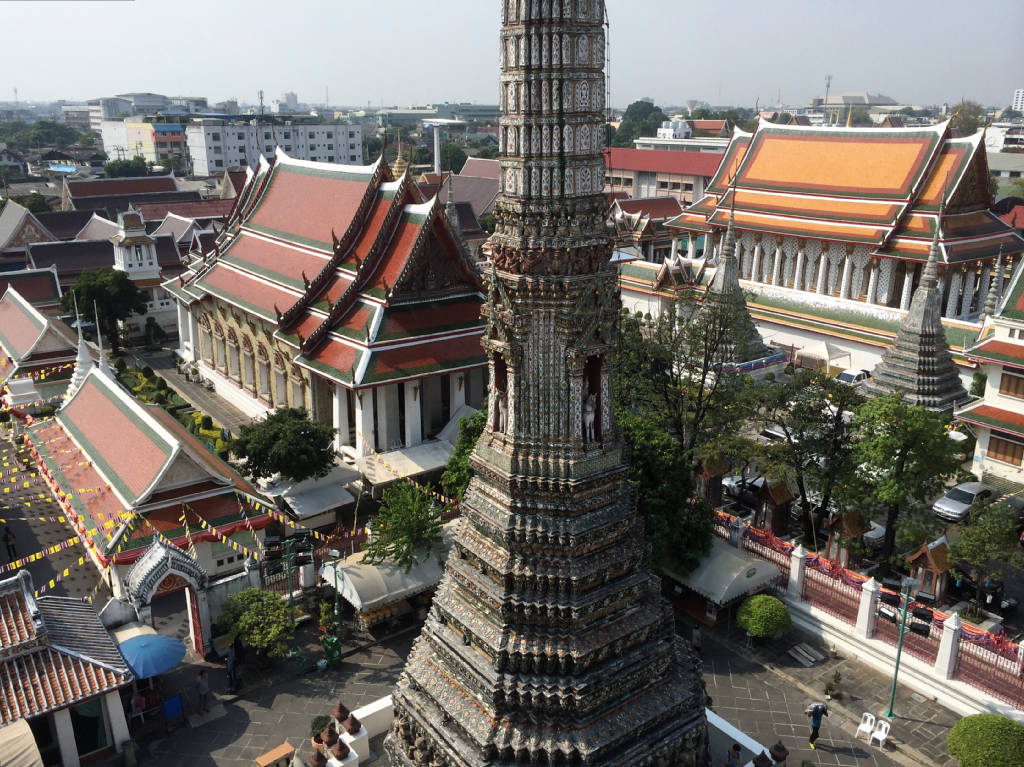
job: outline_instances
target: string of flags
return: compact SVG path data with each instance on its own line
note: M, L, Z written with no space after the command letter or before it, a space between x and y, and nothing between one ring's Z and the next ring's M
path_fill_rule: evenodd
M42 550L0 566L0 574L15 570L26 565L44 558L82 542L82 538L79 534L73 537L48 547Z
M178 521L182 523L188 545L188 551L191 557L198 563L198 557L190 531L186 516L186 511L191 509L183 503L181 516L180 516Z
M236 499L238 503L241 516L244 524L246 528L252 535L259 553L259 558L262 558L265 552L263 544L257 535L254 527L246 514L245 507L236 494Z
M243 554L247 557L258 559L260 558L250 550L235 541L228 538L211 526L204 520L201 517L198 521L201 527L215 536L223 543L229 546L234 550Z
M38 597L43 594L52 589L64 579L68 576L73 567L83 566L86 561L86 556L80 556L75 564L65 568L53 578L34 591L34 596Z
M433 499L445 505L457 506L459 502L457 498L451 498L430 489L416 482L411 477L404 477L410 484ZM366 448L368 456L373 458L376 462L380 464L397 478L403 478L400 472L392 466L371 446L367 445Z

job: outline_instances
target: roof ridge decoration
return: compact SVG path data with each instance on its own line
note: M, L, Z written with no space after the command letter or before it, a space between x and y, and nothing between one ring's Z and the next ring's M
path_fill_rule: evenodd
M944 206L940 205L939 216L928 257L920 282L912 297L909 310L900 323L893 345L884 350L880 362L874 367L873 376L865 385L866 391L879 395L897 392L911 405L920 405L936 411L948 411L967 396L952 358L941 319L940 303L941 293L938 283L938 263Z
M983 326L979 333L978 341L981 339L981 334L984 330L984 322L988 317L997 316L997 306L999 305L997 280L999 275L1003 272L1003 247L1001 243L994 268L991 276L988 291L982 311L981 317L983 321ZM1001 305L998 314L1001 314Z
M74 291L72 292L78 339L77 354L73 373L64 396L65 400L69 399L83 383L89 371L93 366L93 360L87 349L82 331L81 319L77 305L77 297Z

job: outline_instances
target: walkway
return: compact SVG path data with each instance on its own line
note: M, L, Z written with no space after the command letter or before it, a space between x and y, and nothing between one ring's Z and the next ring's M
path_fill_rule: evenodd
M885 751L853 737L863 712L879 716L888 708L891 680L853 659L831 657L807 669L787 654L787 650L803 640L829 657L828 651L812 638L794 633L782 639L747 646L745 634L735 626L704 629L703 651L705 678L714 711L769 747L780 739L790 751L789 764L799 764L803 758L820 765L890 765L956 767L946 748L946 734L960 716L900 685L894 706L896 715ZM824 700L824 686L837 670L842 674L837 697L829 703L831 714L825 721L815 752L808 749L809 723L803 709L811 702ZM677 626L681 632L694 624L679 616Z
M200 385L186 380L176 369L173 354L166 350L159 352L136 351L134 355L152 368L156 374L162 376L170 387L201 412L212 417L217 424L229 430L233 436L237 436L242 425L250 424L254 420L216 394L205 389Z

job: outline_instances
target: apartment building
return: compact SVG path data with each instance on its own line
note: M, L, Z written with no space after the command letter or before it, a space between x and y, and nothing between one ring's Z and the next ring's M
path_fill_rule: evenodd
M310 124L239 122L211 118L196 120L186 125L185 134L193 174L199 176L213 176L230 167L256 165L261 154L270 157L279 145L291 158L321 162L358 165L362 163L362 126L333 123Z

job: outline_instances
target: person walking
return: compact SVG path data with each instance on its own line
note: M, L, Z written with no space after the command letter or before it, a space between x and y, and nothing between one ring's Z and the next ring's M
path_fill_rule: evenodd
M9 561L12 562L17 559L16 542L16 536L10 528L9 526L5 526L3 537L3 541L6 547L6 551Z
M819 702L811 705L805 711L810 718L811 732L809 739L809 745L812 750L816 749L815 742L818 738L820 728L823 718L828 716L827 704Z
M725 767L742 767L741 756L741 748L739 744L733 743L726 755L724 763Z
M206 669L201 669L197 675L197 686L199 698L199 713L202 714L208 713L209 709L208 703L210 690L208 677Z

